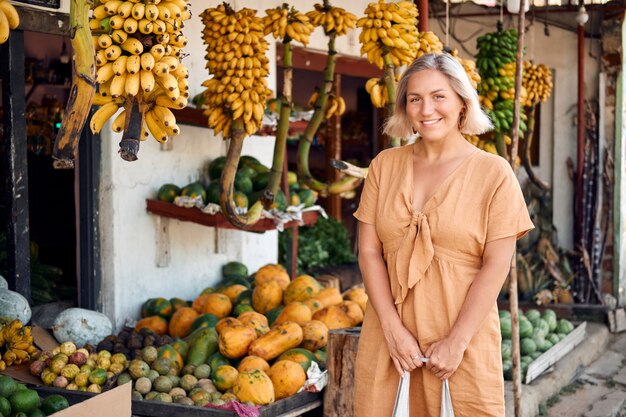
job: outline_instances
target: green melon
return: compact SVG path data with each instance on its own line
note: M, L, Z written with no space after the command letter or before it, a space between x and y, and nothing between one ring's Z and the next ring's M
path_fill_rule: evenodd
M278 190L277 194L275 197L274 202L272 206L276 208L280 211L285 211L287 207L287 202L286 197L283 191L282 190Z
M207 202L207 203L220 204L220 185L218 181L214 181L209 184L206 190Z
M537 350L537 346L535 342L532 338L525 338L521 339L520 344L520 351L522 355L528 355L533 352Z
M220 178L226 162L226 157L222 156L213 160L209 165L209 176L211 180L216 180Z
M245 194L249 193L253 191L253 182L251 178L247 175L241 172L237 172L234 182L234 187L236 191L239 191Z
M565 334L565 335L570 333L574 328L573 324L569 321L565 319L561 319L557 321L556 333Z
M521 339L524 338L531 337L533 333L533 327L529 320L524 317L525 316L520 316L519 319L519 336Z
M252 179L258 175L257 171L256 171L251 167L247 166L243 166L237 170L237 174L240 175L246 176Z
M251 167L255 165L262 165L257 158L247 155L242 155L240 158L238 165L238 168L247 167Z
M163 184L159 189L157 193L157 199L163 201L170 203L174 201L175 197L177 197L181 192L180 188L174 184Z
M511 331L512 326L510 317L505 317L500 319L500 328L503 340L504 339L511 339Z
M240 262L232 261L227 263L222 266L222 274L225 279L241 278L247 279L249 273L248 269L246 265Z
M248 201L247 195L240 191L235 191L233 194L233 199L236 207L242 208L246 208L247 210L248 206L249 208Z
M512 348L511 343L504 343L507 341L503 341L501 345L501 355L503 360L506 359L510 359L512 355Z
M289 360L298 363L303 369L306 373L311 365L312 362L316 361L315 355L311 352L305 349L301 348L295 348L288 350L279 356L275 361L285 360Z
M300 200L305 206L305 207L309 207L315 204L316 200L316 196L314 192L312 190L308 189L301 189L298 193Z
M196 181L196 182L189 184L182 189L181 194L182 196L186 196L193 197L199 196L202 198L202 202L206 204L207 196L206 191L203 186L200 182Z
M253 190L256 191L264 190L267 186L269 182L270 174L269 170L268 172L258 172L258 174L253 180Z

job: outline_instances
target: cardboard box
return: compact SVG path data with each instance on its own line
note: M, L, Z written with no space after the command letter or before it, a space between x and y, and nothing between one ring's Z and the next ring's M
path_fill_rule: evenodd
M131 417L131 405L132 401L131 392L132 394L131 384L124 384L113 389L94 396L83 401L75 404L66 409L51 415L53 417Z

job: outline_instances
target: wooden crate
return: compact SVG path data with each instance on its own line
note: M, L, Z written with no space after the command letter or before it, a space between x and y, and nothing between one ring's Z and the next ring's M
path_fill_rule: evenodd
M586 322L583 322L564 338L532 362L529 364L524 381L525 384L528 384L538 377L568 353L574 349L577 345L581 343L585 336L586 332Z
M324 417L353 417L354 387L354 367L360 334L361 327L350 328L333 330L329 331L329 340L327 350L327 360L326 365L328 372L328 384L324 391Z
M132 400L132 411L133 417L238 417L234 411L230 411L153 401ZM322 406L322 393L302 392L260 408L260 417L294 417ZM81 402L98 394L79 391L71 391L50 387L33 387L44 397L51 394L62 394L72 404Z

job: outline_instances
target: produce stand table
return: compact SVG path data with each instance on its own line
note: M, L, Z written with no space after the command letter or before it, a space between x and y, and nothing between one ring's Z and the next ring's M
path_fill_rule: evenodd
M238 417L234 411L230 411L153 401L132 400L132 414L136 417ZM306 412L322 406L322 393L302 392L260 408L260 417L292 417L299 416ZM33 388L43 396L54 394L63 395L72 404L81 402L98 394L79 391L70 391L52 387L40 386Z
M220 213L213 215L207 214L196 208L187 208L178 206L172 203L151 199L146 199L147 211L160 216L191 222L211 227L240 230L233 225ZM264 218L244 230L255 232L263 232L276 229L273 219ZM313 224L317 221L318 213L313 211L303 212L303 222L307 225ZM285 229L294 226L297 222L291 221L284 225Z

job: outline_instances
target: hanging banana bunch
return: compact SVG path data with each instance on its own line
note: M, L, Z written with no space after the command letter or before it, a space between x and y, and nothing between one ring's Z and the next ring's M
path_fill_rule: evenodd
M527 125L527 129L524 140L524 145L521 154L522 163L531 181L544 190L550 189L550 185L541 179L533 170L530 151L534 134L537 104L547 101L552 91L552 74L548 67L542 64L536 65L530 62L524 62L522 76L522 92L526 92L527 96L523 104L528 115Z
M10 32L10 30L15 29L19 26L20 21L18 13L14 6L10 4L8 0L0 0L0 44L5 43L8 39Z
M373 83L371 90L373 91L372 100L375 106L386 106L389 115L395 111L395 93L396 87L395 68L411 63L416 57L421 44L417 28L418 14L417 6L412 1L401 1L397 3L387 3L383 0L376 2L370 3L364 11L365 15L357 21L357 26L362 28L359 38L362 45L361 54L366 55L369 62L384 70L383 80L386 87L385 98L378 98L383 92L380 82ZM391 138L391 146L400 146L400 141L396 138Z
M72 84L64 117L54 143L53 156L55 168L73 168L81 132L89 115L95 91L95 51L89 27L89 4L87 0L72 0L70 7L70 26L71 42L74 53L72 61Z
M543 64L535 65L530 62L525 61L523 65L523 75L522 84L527 93L527 99L525 105L529 107L538 104L538 103L547 101L552 91L552 75L548 67Z
M292 96L293 72L291 40L299 42L305 45L308 44L309 38L314 29L307 16L286 4L276 8L266 10L266 15L263 19L265 36L271 33L275 39L282 41L283 47L283 86L280 101L280 111L275 143L272 168L269 180L262 197L263 204L266 209L270 208L278 192L282 174L289 124L289 119L293 105Z
M458 49L452 49L451 54L461 65L467 74L471 84L474 89L478 90L481 81L481 77L476 67L476 63L474 60L461 58L458 54Z
M314 108L314 113L299 141L298 154L298 178L311 189L318 192L323 196L327 194L329 186L314 178L309 169L309 153L313 138L327 114L328 98L333 89L335 60L336 53L335 44L336 37L346 34L349 29L355 28L356 16L342 8L331 6L328 0L324 0L323 4L316 3L314 6L315 10L305 13L313 26L321 26L329 40L328 47L327 63L324 72L324 84L315 99Z
M494 140L485 142L482 149L493 152L494 146L500 156L506 156L506 148L505 135L509 133L512 126L514 102L515 64L518 32L514 29L485 34L477 39L478 53L476 57L476 65L482 79L479 86L479 99L485 111L490 117L494 125ZM525 121L526 117L522 111L520 119L520 131L526 131Z
M93 40L96 51L96 81L100 88L94 99L94 104L101 106L92 116L90 127L94 134L99 132L106 121L116 114L119 108L123 109L112 122L112 130L123 133L120 145L120 154L123 159L130 161L136 160L140 141L148 139L148 132L160 143L166 142L170 136L175 136L181 133L171 109L181 109L186 107L189 95L188 70L181 61L183 54L182 49L187 43L187 38L182 34L183 22L191 17L187 0L111 0L96 2L89 25L94 35Z
M255 133L261 127L267 99L273 93L268 89L266 78L269 72L269 61L266 55L268 43L264 38L264 28L262 19L256 16L256 11L245 8L236 12L225 2L214 8L207 9L200 15L204 24L203 35L204 42L207 46L207 68L213 77L202 84L206 87L205 96L205 113L208 117L208 126L217 134L221 134L224 139L231 138L225 164L220 183L220 203L224 216L234 225L239 228L246 228L256 223L260 218L263 206L259 199L244 216L236 212L236 206L233 200L234 182L244 138Z
M334 116L338 117L344 114L346 109L345 101L344 101L343 97L334 95L335 94L329 94L328 101L325 112L325 119L329 119Z
M424 32L420 32L418 36L419 45L418 49L416 53L416 58L418 58L425 54L432 53L442 53L444 49L444 45L434 32L428 31Z

